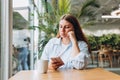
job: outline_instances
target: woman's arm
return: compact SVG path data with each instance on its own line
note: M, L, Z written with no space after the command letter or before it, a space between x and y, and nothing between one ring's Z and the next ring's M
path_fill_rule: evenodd
M79 41L81 42L78 42L78 47L80 50L80 52L76 53L77 55L73 57L72 58L70 61L69 60L67 64L71 65L73 68L77 69L81 69L85 68L88 62L89 57L89 53L87 44L83 41Z
M68 34L73 46L72 47L72 55L73 57L77 56L80 52L79 45L78 47L78 42L75 35L74 31L70 31L69 33L68 31Z
M87 60L86 55L89 54L88 47L88 46L84 41L80 41L78 42L75 35L74 31L69 31L71 32L68 32L69 37L72 43L72 58L71 62L70 60L68 64L72 65L72 67L77 69L81 69L85 67L87 63Z

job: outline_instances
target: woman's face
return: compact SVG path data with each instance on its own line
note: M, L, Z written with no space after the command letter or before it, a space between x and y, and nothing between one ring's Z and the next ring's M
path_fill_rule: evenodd
M73 25L69 22L63 19L63 21L62 19L59 23L59 29L60 37L64 38L67 37L68 37L68 32L70 31L74 31L74 29Z

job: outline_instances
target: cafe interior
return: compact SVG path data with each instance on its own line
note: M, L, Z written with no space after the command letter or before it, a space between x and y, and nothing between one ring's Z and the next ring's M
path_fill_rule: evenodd
M0 80L120 80L120 0L1 0L0 3ZM45 45L48 41L51 38L56 36L56 31L58 24L58 20L60 16L69 13L70 13L77 17L77 18L81 24L84 33L89 43L91 48L90 59L88 63L88 65L86 69L79 70L73 69L67 70L69 69L57 70L53 71L51 70L46 71L48 72L43 73L39 73L36 69L36 62L41 59L40 58ZM24 56L25 60L24 59L21 63L21 60ZM19 58L20 54L22 54L22 58ZM37 67L39 67L38 64Z

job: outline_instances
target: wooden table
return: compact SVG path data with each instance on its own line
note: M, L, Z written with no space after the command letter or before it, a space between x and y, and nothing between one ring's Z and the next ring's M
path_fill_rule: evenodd
M118 75L114 73L108 71L101 68L94 68L94 69L78 70L68 70L52 71L47 71L49 72L45 74L41 74L34 70L25 71L21 71L19 72L8 80L120 80L120 75Z

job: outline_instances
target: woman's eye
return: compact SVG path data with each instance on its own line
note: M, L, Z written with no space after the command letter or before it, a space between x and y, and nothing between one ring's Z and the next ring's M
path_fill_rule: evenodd
M69 26L64 27L67 28L69 28Z
M63 28L67 29L71 27L67 26L59 26L59 28Z

